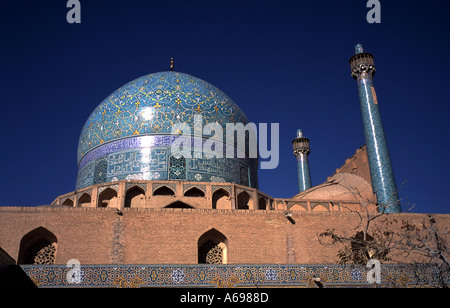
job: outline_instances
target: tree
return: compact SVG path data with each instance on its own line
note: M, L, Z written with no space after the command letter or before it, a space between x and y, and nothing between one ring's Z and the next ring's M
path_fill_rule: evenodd
M398 249L405 259L409 259L409 264L415 275L417 282L435 287L439 287L448 288L450 280L450 247L448 244L448 238L449 232L448 227L443 228L439 228L434 217L428 214L427 218L420 225L414 224L406 220L402 220L401 225L401 231L398 236L400 237Z
M347 208L351 212L358 216L359 221L350 235L337 232L333 227L317 235L319 242L324 245L340 245L341 247L337 254L339 264L366 265L368 261L372 259L401 265L408 271L414 273L415 281L410 282L433 287L448 287L450 280L450 249L448 242L449 231L447 226L439 227L433 215L428 215L421 223L413 222L407 219L396 219L400 216L391 217L380 209L385 209L388 205L381 206L367 198L363 198L357 189L353 188L353 193L361 202L361 210L357 211Z
M350 235L340 234L333 228L328 229L318 235L319 242L324 245L331 245L340 244L342 247L337 254L340 264L366 265L370 259L377 259L380 261L391 261L389 254L395 244L393 240L394 232L387 229L371 228L372 224L381 217L387 214L385 212L388 207L394 205L381 205L367 198L364 198L358 189L351 187L350 191L361 203L361 210L359 211L343 206L344 208L358 216L359 222L354 229L354 233Z

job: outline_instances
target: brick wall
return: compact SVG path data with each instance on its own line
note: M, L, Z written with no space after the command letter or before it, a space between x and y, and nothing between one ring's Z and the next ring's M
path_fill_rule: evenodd
M56 264L65 264L69 259L76 258L83 264L197 264L197 242L201 235L213 228L222 233L227 239L227 258L229 264L265 264L320 264L335 263L338 246L322 246L317 239L317 235L329 228L334 228L338 231L353 234L353 228L358 224L358 214L342 212L303 212L291 211L291 219L285 218L285 211L240 210L180 209L124 209L122 217L112 208L88 208L54 207L22 208L4 207L0 209L0 247L17 261L21 238L32 230L41 226L52 232L57 238ZM406 219L419 223L426 218L426 214L388 214L391 219ZM441 226L450 226L450 215L434 215Z

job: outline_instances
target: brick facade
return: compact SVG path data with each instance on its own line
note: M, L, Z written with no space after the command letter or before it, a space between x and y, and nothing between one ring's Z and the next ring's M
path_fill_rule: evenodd
M289 211L290 219L285 216L286 211L246 210L167 209L158 209L132 208L123 210L123 215L118 215L115 208L103 208L44 207L30 208L2 207L0 211L0 246L17 261L22 237L35 228L43 227L54 234L57 240L56 264L64 264L70 259L77 259L83 264L198 264L197 253L199 237L213 228L227 237L227 264L328 264L336 262L337 246L323 246L318 242L317 235L329 228L334 228L338 231L351 233L358 222L358 214L345 212L309 212ZM427 216L423 214L388 214L391 219L406 219L420 224ZM450 226L450 215L435 214L435 218L441 226Z

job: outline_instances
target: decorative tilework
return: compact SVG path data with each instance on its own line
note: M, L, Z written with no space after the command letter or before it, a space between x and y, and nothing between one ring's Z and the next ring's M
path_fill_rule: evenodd
M212 193L215 194L213 193L219 189L222 189L226 191L231 194L231 186L229 185L212 185Z
M170 147L175 139L170 136L140 136L126 142L122 140L112 142L98 147L85 156L80 163L77 181L77 190L90 185L121 180L153 180L186 179L191 181L214 182L232 182L248 186L257 187L257 167L254 160L245 158L186 158L186 171L182 176L173 174L169 179L169 158L171 151ZM248 172L250 170L250 178Z
M298 153L296 157L297 159L298 180L299 186L299 192L301 192L310 188L311 188L311 179L309 165L308 158L308 154L306 153Z
M82 195L86 193L87 194L90 196L92 195L92 189L86 189L88 190L78 191L77 194L77 199L79 199Z
M69 283L67 279L67 273L71 268L61 265L21 265L22 268L35 284L41 287L136 287L157 286L176 287L180 286L227 287L253 287L257 286L286 287L317 287L314 279L319 278L324 287L375 287L367 282L367 268L360 266L328 265L272 265L268 264L260 265L85 265L81 264L76 281ZM417 284L417 268L405 265L381 265L381 283L377 286L386 287L390 286L405 287ZM424 264L420 269L420 278L434 281L433 268ZM443 277L449 282L450 277Z
M378 104L373 98L374 88L371 78L366 78L365 82L358 85L359 95L364 129L365 139L373 189L377 196L377 201L386 212L401 212L401 209L396 185L387 144L385 136Z
M101 158L103 159L100 159L95 162L94 177L94 182L93 184L105 183L106 182L107 174L107 165L108 163L106 158Z
M249 178L248 167L246 165L242 164L241 163L239 168L240 172L240 184L242 185L249 186Z
M97 194L100 195L100 193L109 188L110 188L116 191L117 193L118 191L119 185L117 184L114 185L104 186L98 188Z
M221 161L199 157L187 158L185 170L169 168L170 148L176 138L188 138L184 144L190 144L193 151L213 136L203 135L200 142L196 142L196 138L171 135L173 125L183 122L194 128L194 115L202 114L203 126L209 123L219 123L223 129L223 140L226 140L226 123L248 123L248 119L233 101L216 87L202 80L186 74L175 72L162 72L143 76L121 87L104 100L92 113L82 129L78 147L78 174L76 190L90 185L126 179L145 180L172 180L186 179L196 181L233 182L249 185L240 180L238 162L244 164L251 173L249 177L252 187L257 187L257 159L238 159L228 158ZM237 154L236 142L234 146L235 157L243 157Z
M193 187L195 187L201 190L205 193L206 193L206 185L189 184L183 184L183 194L188 190L192 188Z
M153 183L152 186L152 193L159 188L163 186L166 186L171 189L176 193L176 184L174 183Z
M198 78L180 72L161 72L144 76L128 83L114 92L101 103L92 113L86 122L82 130L79 142L78 155L78 161L92 149L103 143L130 136L148 134L166 134L171 132L173 124L180 123L186 123L192 128L194 115L201 113L204 124L217 122L225 128L226 123L248 123L247 118L235 103L225 94L214 86Z
M79 189L85 187L90 186L94 184L94 175L95 161L93 161L80 170L79 168L77 179L76 188Z
M365 52L361 44L357 44L355 48L356 54L350 58L351 75L357 82L366 144L373 191L376 193L378 202L380 209L386 212L401 212L401 208L396 185L385 136L377 99L373 82L373 77L376 71L372 54Z
M169 157L169 179L181 180L185 180L186 178L186 158L182 155L178 155L174 154Z
M126 184L125 188L127 192L130 188L135 187L135 186L140 188L143 189L144 192L146 192L147 188L147 184L145 183L126 183Z

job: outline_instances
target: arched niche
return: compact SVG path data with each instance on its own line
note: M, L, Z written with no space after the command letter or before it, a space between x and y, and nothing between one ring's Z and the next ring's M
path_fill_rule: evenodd
M23 236L20 242L18 261L17 264L55 264L56 251L57 245L57 239L55 235L51 232L45 228L41 226L29 232Z
M184 193L184 196L189 197L205 197L205 193L203 191L196 187L193 187L189 189Z
M245 191L242 191L242 192L238 194L237 201L237 209L248 209L250 208L251 198L250 194Z
M125 197L125 202L124 207L128 208L131 207L135 208L140 207L144 207L145 203L145 191L141 188L137 186L134 186L127 190Z
M166 195L174 196L175 194L175 192L170 188L164 185L158 188L153 192L153 196L168 196Z
M99 194L98 201L98 207L117 207L117 192L113 189L108 187Z
M198 249L198 264L227 264L228 260L227 252L228 240L221 232L213 228L203 234L199 237L197 245Z
M221 188L220 188L213 193L212 198L212 208L215 209L226 209L230 208L229 200L230 196L229 192Z

